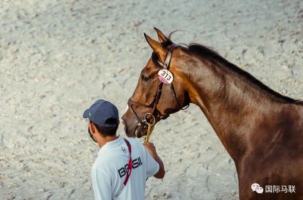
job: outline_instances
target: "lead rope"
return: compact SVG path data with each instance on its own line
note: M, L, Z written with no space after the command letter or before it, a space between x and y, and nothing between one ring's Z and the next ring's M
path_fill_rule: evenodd
M149 143L149 138L152 132L153 132L154 126L153 126L150 124L148 124L147 136L146 137L144 143L145 145L148 141ZM147 182L148 178L148 176L146 179Z
M144 143L145 145L148 141L149 143L149 138L152 132L153 132L154 126L153 126L150 124L148 124L147 136L146 137Z

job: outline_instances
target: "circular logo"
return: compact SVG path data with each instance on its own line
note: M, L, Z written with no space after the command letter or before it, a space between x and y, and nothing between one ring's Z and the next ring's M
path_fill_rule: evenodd
M260 194L262 194L264 190L258 183L253 183L251 186L252 191L254 191Z
M256 190L260 185L257 183L255 183L251 185L251 187L252 191L256 191Z

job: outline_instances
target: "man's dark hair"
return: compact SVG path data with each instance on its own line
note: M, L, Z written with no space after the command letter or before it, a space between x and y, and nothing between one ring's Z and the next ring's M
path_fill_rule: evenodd
M105 127L98 125L91 121L91 123L93 123L99 132L103 136L112 136L116 135L116 132L118 127L118 123L115 118L110 118L105 121L105 124L113 125L113 124L117 126L113 127Z

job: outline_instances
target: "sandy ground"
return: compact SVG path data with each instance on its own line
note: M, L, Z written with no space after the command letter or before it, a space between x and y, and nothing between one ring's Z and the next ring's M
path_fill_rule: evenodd
M129 1L117 0L107 1L85 0L2 0L0 4L0 194L0 200L17 199L47 199L51 200L66 199L93 199L90 170L98 151L98 147L88 136L86 123L82 116L83 111L99 98L106 99L116 104L121 115L125 108L127 100L133 93L141 70L145 65L152 52L143 36L144 32L156 39L153 27L157 27L166 34L176 30L186 30L174 34L172 38L176 43L185 43L196 42L212 47L227 59L253 75L278 92L297 99L303 99L302 91L303 87L303 1L295 0L287 1L283 0L187 1L180 0L170 1ZM174 199L233 200L238 198L237 177L234 164L211 127L197 106L192 105L188 110L172 115L169 119L158 124L151 138L164 162L167 170L166 176L162 181L151 178L147 181L146 200ZM118 131L124 136L121 126Z

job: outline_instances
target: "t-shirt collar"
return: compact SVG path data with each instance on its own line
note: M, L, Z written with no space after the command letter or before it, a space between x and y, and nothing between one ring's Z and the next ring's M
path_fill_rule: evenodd
M101 147L98 153L98 157L100 154L100 153L106 149L109 149L114 148L121 145L124 141L122 136L120 135L118 135L118 138L110 142L108 142L103 146Z

